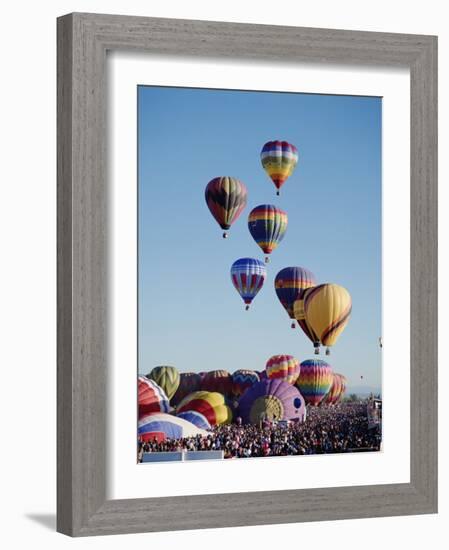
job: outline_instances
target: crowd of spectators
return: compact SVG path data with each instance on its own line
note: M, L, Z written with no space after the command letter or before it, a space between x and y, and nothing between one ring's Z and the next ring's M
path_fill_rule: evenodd
M139 443L139 457L144 452L153 452L219 450L224 452L224 458L239 458L296 455L375 451L380 450L381 436L380 426L368 429L367 403L343 403L334 406L308 407L306 420L302 423L285 423L253 425L240 425L236 423L214 427L208 435L177 439Z

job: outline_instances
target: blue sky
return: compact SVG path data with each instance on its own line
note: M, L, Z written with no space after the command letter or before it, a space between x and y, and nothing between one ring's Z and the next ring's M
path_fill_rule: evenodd
M381 383L381 356L377 341L381 331L381 98L365 97L153 87L139 86L138 91L139 207L139 372L147 373L157 364L173 364L181 371L263 369L268 358L275 354L291 354L302 360L313 356L312 345L299 328L292 330L288 316L277 299L274 289L274 276L283 267L297 265L309 268L320 283L333 282L345 286L352 294L353 310L351 320L327 359L335 371L346 375L350 386L379 388ZM252 239L247 228L247 216L252 208L263 203L275 204L287 211L289 224L285 238L272 254L265 283L248 312L231 282L229 272L231 264L240 257L264 258L264 254ZM227 241L205 205L204 187L212 178L225 175L239 178L248 187L248 206L231 229ZM299 152L299 161L295 171L283 186L280 197L260 164L260 151L265 142L276 139L286 140L296 145Z

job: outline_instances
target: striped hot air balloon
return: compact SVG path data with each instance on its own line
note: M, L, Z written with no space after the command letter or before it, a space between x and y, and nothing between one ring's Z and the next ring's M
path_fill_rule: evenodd
M227 238L226 230L229 230L231 226L239 217L247 204L247 190L245 185L239 180L233 177L224 176L226 177L217 177L211 180L207 185L205 191L205 197L206 203L211 213L224 232L222 237Z
M163 390L154 381L142 376L138 376L138 400L139 418L151 413L162 412L166 413L170 411L170 407L168 398Z
M239 401L238 414L242 419L244 423L258 424L265 421L294 420L304 420L305 416L305 402L303 397L296 387L279 379L264 380L255 384L243 394Z
M215 392L197 391L184 398L178 406L177 411L178 414L186 411L196 411L202 414L208 421L211 426L213 426L230 423L232 419L232 410L226 405L225 398L222 394Z
M201 429L208 430L211 428L210 424L205 416L197 411L189 411L179 412L176 416L190 422L196 426Z
M284 268L278 272L275 278L275 290L278 298L284 308L291 319L295 319L299 320L295 313L294 308L295 302L302 299L306 289L313 287L316 283L314 274L307 269L299 266L292 266ZM294 321L291 326L295 327Z
M140 419L138 423L138 438L142 440L150 440L152 439L161 440L160 434L162 434L162 439L178 439L200 435L207 436L208 432L204 429L199 428L191 422L179 417L164 413L156 413L147 415Z
M263 286L266 276L266 267L262 261L252 258L240 258L233 263L231 267L231 279L234 286L246 305L246 309L248 309L252 301Z
M277 190L277 195L279 195L279 191L281 187L293 172L298 161L298 151L296 147L286 141L278 141L268 141L263 147L261 153L261 161L264 169L273 182Z
M233 396L240 397L246 390L259 381L259 375L255 370L240 369L235 371L232 375L232 380L233 384L232 391Z
M327 346L326 354L329 355L330 351L330 347L334 345L348 323L352 309L352 303L350 294L344 287L334 284L321 284L306 291L304 295L304 312L306 321L323 345Z
M281 209L273 205L267 204L256 206L250 213L248 219L248 227L251 235L257 244L267 256L264 261L268 262L268 256L272 251L276 249L278 245L283 239L287 229L288 220L287 213Z
M297 380L300 373L300 363L293 355L274 355L266 362L266 370L268 379L280 379L290 384L294 384Z
M151 371L146 377L155 381L164 391L169 399L171 399L175 393L178 388L180 381L180 375L178 371L175 367L171 366L155 366Z
M304 397L307 403L313 406L318 406L322 400L329 391L331 387L333 379L333 374L331 366L324 361L317 359L308 359L300 363L300 374L296 383L296 386Z
M333 405L337 404L340 400L342 393L342 375L337 373L333 373L331 386L328 392L325 396L321 402L321 404Z

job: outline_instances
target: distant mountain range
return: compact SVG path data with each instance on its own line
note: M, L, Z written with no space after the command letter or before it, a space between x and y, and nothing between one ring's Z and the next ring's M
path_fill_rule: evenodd
M347 387L345 394L346 398L347 397L351 394L356 394L361 397L365 397L370 395L371 393L375 395L381 395L381 389L379 388L367 386L356 386L352 387Z

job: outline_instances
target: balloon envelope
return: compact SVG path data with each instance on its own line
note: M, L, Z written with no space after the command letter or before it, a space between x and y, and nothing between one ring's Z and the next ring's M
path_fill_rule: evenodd
M166 438L176 439L200 435L207 436L208 432L202 429L182 418L164 413L154 413L139 419L138 426L138 436L144 436L145 434L158 433L163 433Z
M300 371L300 363L293 355L275 355L268 360L266 364L267 379L280 379L290 384L294 384L298 378Z
M226 396L232 393L232 376L228 371L224 370L214 370L206 373L201 381L201 390L212 392L218 392Z
M211 426L206 417L202 414L196 411L185 411L177 414L178 417L190 422L199 428L206 430L210 430Z
M293 172L298 161L298 151L296 147L286 141L281 141L277 140L267 142L263 147L261 153L261 162L264 169L273 182L278 191L284 183Z
M264 253L269 254L275 250L284 237L287 228L288 220L287 213L274 205L266 204L255 207L250 213L248 219L248 226L250 234Z
M304 295L304 305L305 319L322 344L329 347L335 344L335 343L347 324L351 315L352 305L351 297L349 293L344 287L334 284L322 284L306 291Z
M279 379L273 379L260 381L247 390L240 399L239 404L238 413L244 423L258 424L265 421L294 420L303 420L305 413L305 401L303 397L296 387Z
M296 383L296 384L307 403L314 406L318 405L329 391L332 384L333 374L331 366L323 360L315 359L308 359L300 363L300 374Z
M232 374L232 381L233 385L232 390L232 394L236 397L240 396L249 388L254 384L259 381L259 375L256 371L244 369L239 369Z
M205 191L205 198L208 208L215 219L222 229L226 230L230 228L233 222L237 220L245 207L247 202L247 190L244 184L239 180L234 177L217 177L211 180L207 185Z
M338 403L342 394L342 376L337 373L333 373L331 386L328 392L325 396L321 402L322 404L333 405Z
M155 381L164 391L169 399L171 399L175 393L179 385L180 381L180 375L178 371L175 367L171 366L157 366L152 369L150 373L146 375L146 377Z
M295 301L302 298L305 290L316 285L316 283L314 274L307 269L299 266L292 266L284 268L278 272L275 278L275 290L278 298L290 318L295 319L299 318L295 316L294 307Z
M177 404L185 397L189 394L200 389L201 377L199 373L190 372L180 373L180 382L178 387L176 391L171 400L171 403L175 405Z
M169 412L170 407L168 398L163 390L154 381L142 376L138 376L138 401L139 417L155 412Z
M232 419L232 414L231 410L227 405L225 401L225 397L221 394L217 392L198 391L189 395L181 401L177 408L177 414L187 411L196 411L205 416L211 426L230 423Z
M264 263L259 260L252 258L240 258L233 263L231 267L231 279L234 286L242 298L245 304L249 305L263 286L266 275L266 268Z

